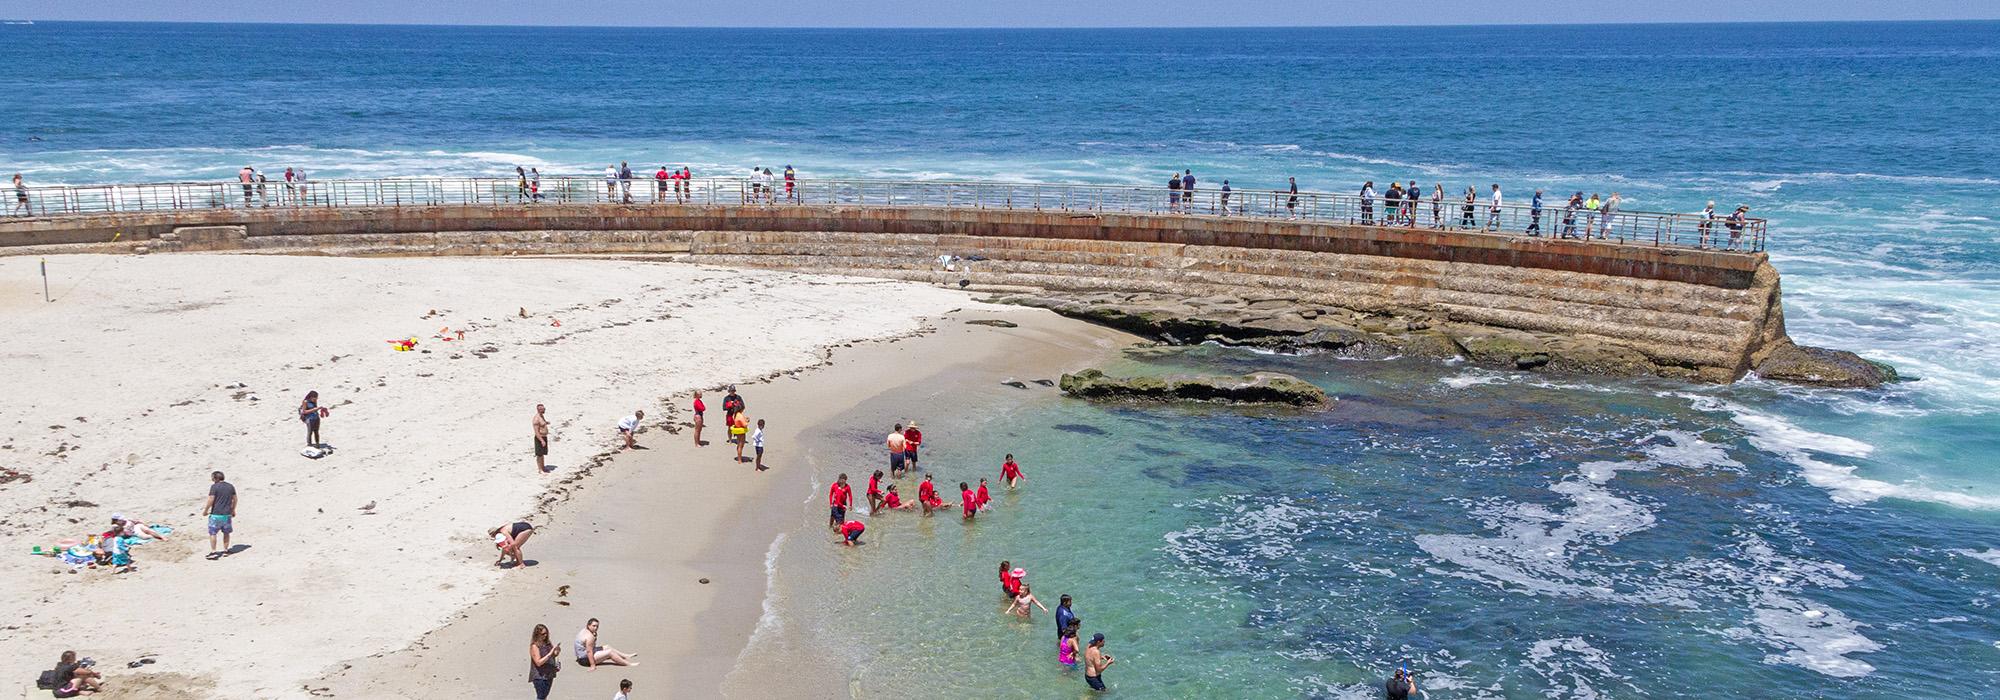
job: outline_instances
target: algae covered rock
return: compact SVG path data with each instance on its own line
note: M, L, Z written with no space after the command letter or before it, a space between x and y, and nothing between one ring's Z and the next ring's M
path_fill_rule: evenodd
M1889 365L1867 360L1851 352L1786 343L1769 353L1756 368L1758 374L1767 379L1817 386L1851 388L1875 387L1899 379L1896 371Z
M1327 398L1323 390L1294 376L1273 372L1257 372L1241 376L1193 376L1189 375L1122 377L1112 377L1097 369L1093 368L1061 376L1059 387L1066 394L1077 398L1105 400L1196 401L1250 404L1263 403L1309 406L1323 404Z

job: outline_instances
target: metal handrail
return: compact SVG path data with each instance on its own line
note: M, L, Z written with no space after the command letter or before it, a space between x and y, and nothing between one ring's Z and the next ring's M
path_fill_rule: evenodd
M1461 195L1437 201L1425 197L1392 205L1385 197L1322 192L1236 189L1226 193L1212 186L1174 192L1159 186L1067 184L981 181L837 179L761 180L729 177L663 181L637 173L632 180L585 176L544 176L524 187L518 178L405 178L238 182L181 182L23 187L15 190L12 214L57 217L128 212L317 207L387 207L556 203L677 204L699 206L738 205L849 205L1110 212L1244 218L1489 233L1496 235L1589 239L1658 246L1753 251L1766 249L1767 220L1668 212L1572 210L1551 199L1540 209L1514 202L1496 207L1483 197L1467 203Z

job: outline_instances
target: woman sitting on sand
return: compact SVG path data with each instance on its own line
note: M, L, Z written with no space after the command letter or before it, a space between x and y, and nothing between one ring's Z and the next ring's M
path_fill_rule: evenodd
M1031 615L1030 605L1041 608L1044 612L1048 611L1031 592L1031 586L1023 581L1020 585L1020 590L1009 608L1008 612L1028 619Z
M101 675L90 666L78 660L76 652L72 650L66 650L60 656L59 662L55 667L55 681L57 685L52 691L55 698L67 698L94 693L100 690Z
M591 617L575 639L575 659L579 664L593 669L600 665L637 666L639 663L629 660L637 654L625 654L613 648L598 645L599 620Z
M509 525L504 525L490 529L487 534L493 538L494 547L500 552L495 566L505 566L510 555L516 568L526 566L521 547L533 535L534 527L527 522L516 522Z

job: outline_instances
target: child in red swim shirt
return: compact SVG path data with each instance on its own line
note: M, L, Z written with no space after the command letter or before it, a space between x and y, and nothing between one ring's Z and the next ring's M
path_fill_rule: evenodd
M929 515L933 509L940 509L947 506L937 496L930 476L926 475L920 485L918 498L920 503L924 506L924 514Z
M880 509L884 499L880 484L883 474L882 470L875 470L870 479L867 488L866 496L868 500L871 513Z
M990 500L986 479L981 478L979 487L978 487L976 496L977 510L984 510L987 506Z
M903 503L894 485L890 485L883 500L883 507L889 509L906 509L914 507L915 503Z
M1008 485L1010 490L1015 488L1020 481L1024 481L1025 477L1012 454L1007 454L1002 467L1002 478Z
M978 507L977 498L966 482L960 482L961 494L961 503L963 515L963 519L971 520L975 517Z
M839 529L844 538L844 545L850 547L858 545L860 537L866 528L865 524L860 521L848 521L841 525Z

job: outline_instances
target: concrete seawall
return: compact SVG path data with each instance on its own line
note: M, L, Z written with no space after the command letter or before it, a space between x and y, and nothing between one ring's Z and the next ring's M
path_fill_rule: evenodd
M1054 292L1146 292L1184 298L1276 299L1373 315L1483 327L1612 345L1642 354L1665 375L1731 382L1787 341L1784 331L1778 275L1765 255L1448 231L1221 217L1044 210L843 206L722 206L546 204L363 208L269 208L114 214L0 221L0 255L94 252L230 251L330 255L478 255L565 254L672 255L703 263L1039 289ZM969 272L944 272L937 263L941 254L973 259Z

